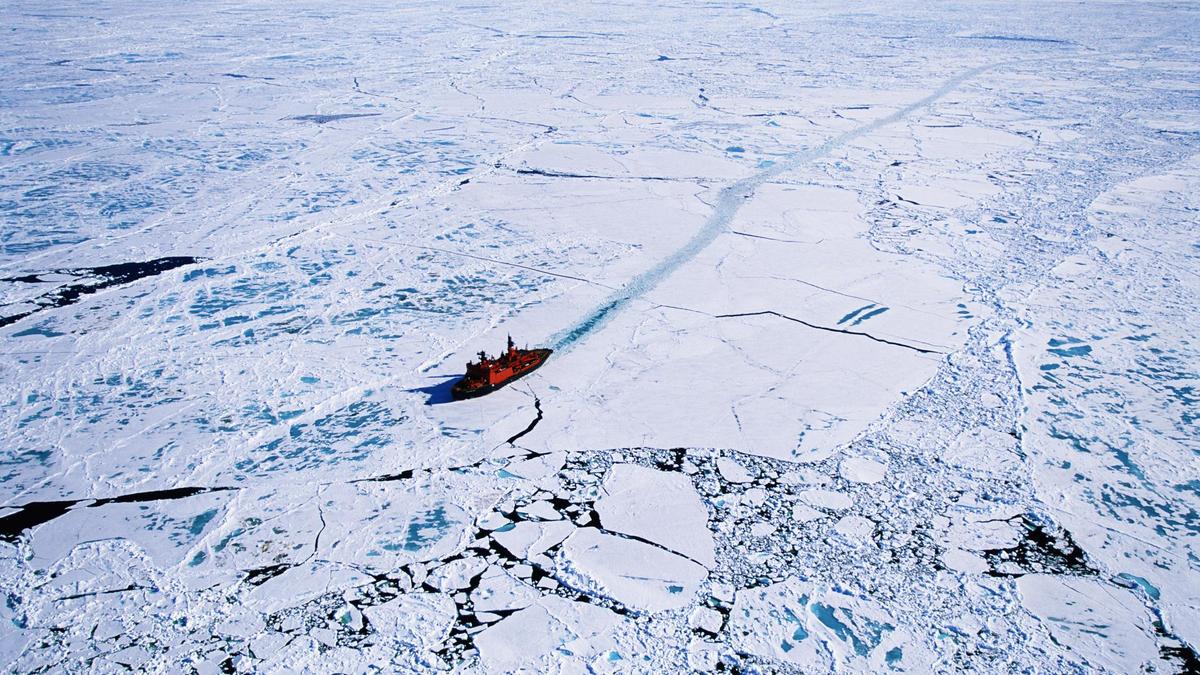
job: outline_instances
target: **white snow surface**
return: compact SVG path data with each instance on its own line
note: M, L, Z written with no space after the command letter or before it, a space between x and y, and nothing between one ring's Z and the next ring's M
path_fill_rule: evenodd
M712 535L708 528L708 512L688 477L682 473L661 471L632 464L618 464L613 466L603 484L604 495L596 501L595 508L601 523L608 530L649 540L711 569L716 564Z
M166 8L124 0L9 2L0 12L0 523L0 663L10 672L1097 672L1200 671L1200 135L1200 7L1185 3L917 2L505 3L192 3ZM541 369L483 398L451 403L449 387L479 350L498 351L506 338L556 351Z

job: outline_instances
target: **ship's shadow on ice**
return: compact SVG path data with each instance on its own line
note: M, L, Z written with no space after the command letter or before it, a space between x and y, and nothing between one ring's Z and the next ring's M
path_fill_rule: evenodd
M452 388L455 383L463 378L459 375L440 376L443 380L438 383L425 387L408 390L408 391L427 395L426 405L438 405L453 402L452 392Z

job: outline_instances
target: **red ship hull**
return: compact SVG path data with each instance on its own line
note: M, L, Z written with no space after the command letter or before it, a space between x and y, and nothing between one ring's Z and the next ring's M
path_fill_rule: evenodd
M524 350L517 349L510 344L509 351L497 359L485 359L482 354L480 364L469 363L467 369L467 375L452 386L451 393L454 400L462 400L482 396L497 390L535 370L545 363L553 350L544 348Z

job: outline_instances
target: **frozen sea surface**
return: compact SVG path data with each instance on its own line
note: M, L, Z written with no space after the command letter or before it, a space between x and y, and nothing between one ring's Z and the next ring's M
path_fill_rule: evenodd
M701 3L376 4L198 3L170 7L100 0L84 3L7 2L0 11L0 473L0 661L12 672L760 672L1200 672L1200 8L1186 3ZM448 388L477 350L497 351L507 335L558 351L538 372L486 398L450 404Z

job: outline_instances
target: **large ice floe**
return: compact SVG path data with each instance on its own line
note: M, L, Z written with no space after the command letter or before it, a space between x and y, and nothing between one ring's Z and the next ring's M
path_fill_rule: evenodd
M6 2L0 11L0 471L0 663L9 672L460 672L465 673L1200 672L1200 8L1186 3L919 2L879 3L190 3L95 2ZM453 403L449 388L478 350L498 351L506 337L556 351L540 370L482 398Z

